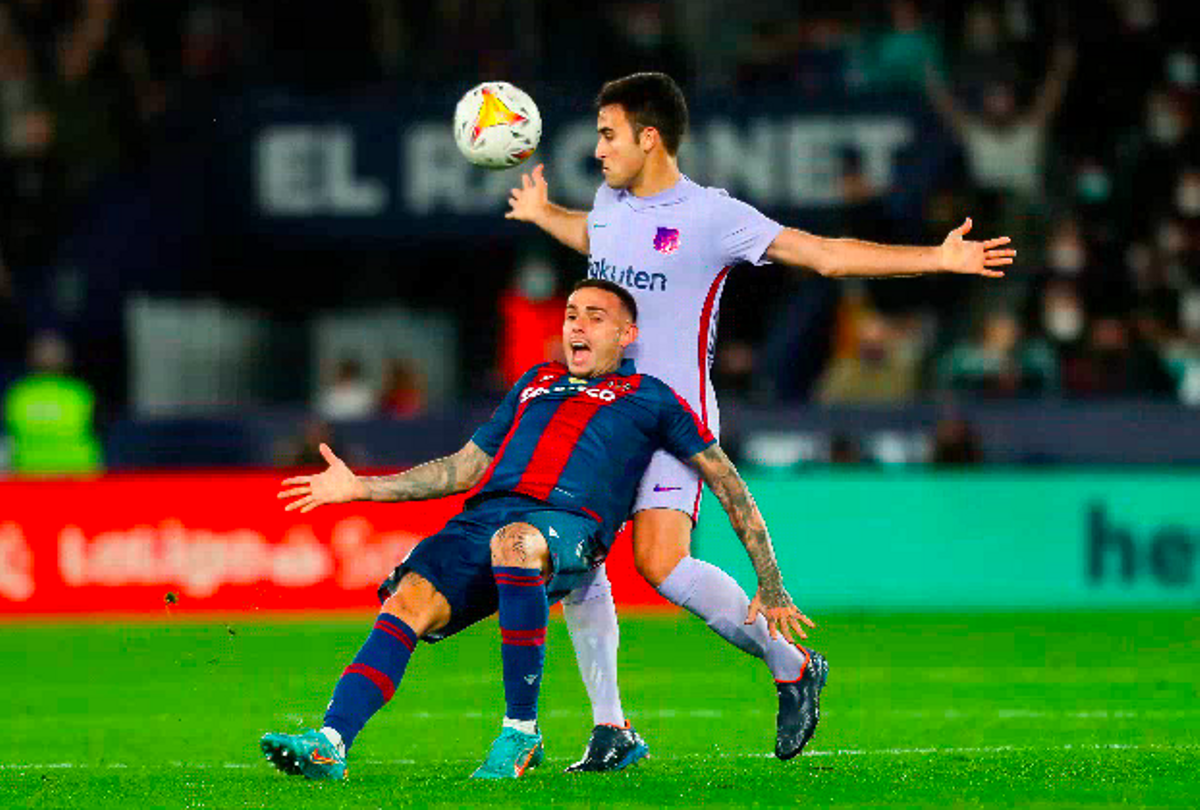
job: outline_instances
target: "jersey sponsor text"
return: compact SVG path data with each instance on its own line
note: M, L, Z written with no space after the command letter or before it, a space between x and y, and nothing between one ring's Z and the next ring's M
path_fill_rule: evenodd
M588 276L610 281L632 289L651 291L667 291L667 276L662 273L654 273L636 270L632 265L622 269L602 259L589 262Z

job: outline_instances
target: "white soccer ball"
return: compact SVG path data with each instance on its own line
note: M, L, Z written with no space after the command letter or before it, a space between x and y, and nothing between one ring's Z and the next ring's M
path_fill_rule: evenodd
M542 130L540 112L530 96L515 86L505 82L485 82L469 90L457 104L454 120L454 137L458 148L472 164L491 169L503 169L518 165L533 153L539 142Z

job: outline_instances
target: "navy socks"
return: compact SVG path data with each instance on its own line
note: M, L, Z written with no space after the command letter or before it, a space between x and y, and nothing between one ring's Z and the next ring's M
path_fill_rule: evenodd
M499 594L499 621L501 633L503 671L507 709L506 716L514 720L536 720L537 705L544 662L544 647L548 618L548 603L545 588L545 581L538 569L507 567L494 567L493 571Z
M351 664L345 670L336 687L324 719L324 725L339 731L347 750L369 718L390 700L401 680L416 643L416 634L406 623L391 614L380 613L366 641Z

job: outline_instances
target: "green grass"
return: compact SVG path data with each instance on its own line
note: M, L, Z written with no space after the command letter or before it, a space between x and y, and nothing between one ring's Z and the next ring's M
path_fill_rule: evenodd
M1178 613L1067 614L826 616L813 640L832 662L821 726L808 754L787 764L773 759L774 690L763 665L727 647L690 616L629 616L623 620L621 676L627 711L652 748L653 758L621 774L567 776L560 770L580 753L592 723L563 624L552 620L541 721L547 744L548 762L517 783L481 784L466 780L496 734L503 708L496 627L491 621L448 642L419 648L398 695L362 733L351 756L350 781L312 784L274 772L257 753L259 735L317 725L335 680L369 628L369 620L269 622L178 619L160 623L9 624L0 632L0 807L235 808L388 807L406 804L656 806L731 805L1077 806L1082 805L1198 806L1200 797L1200 618Z

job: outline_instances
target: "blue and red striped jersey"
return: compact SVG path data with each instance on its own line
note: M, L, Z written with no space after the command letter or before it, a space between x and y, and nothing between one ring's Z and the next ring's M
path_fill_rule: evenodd
M476 431L471 441L494 458L467 505L497 494L520 493L557 507L581 512L601 521L608 539L628 516L640 480L654 452L661 448L685 461L715 443L713 435L686 402L658 378L637 373L633 360L627 358L615 372L593 379L574 378L563 363L540 364L527 371L505 397L489 421Z

